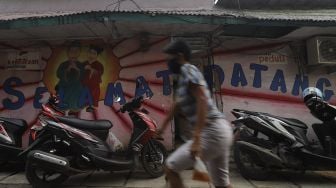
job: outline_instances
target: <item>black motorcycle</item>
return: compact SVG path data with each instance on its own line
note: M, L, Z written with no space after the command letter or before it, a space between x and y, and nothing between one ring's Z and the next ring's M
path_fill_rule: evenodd
M11 163L24 162L23 158L19 158L18 155L24 150L22 147L22 138L24 134L28 129L28 126L26 121L22 119L18 119L1 117L0 118L0 165L2 165L6 163Z
M105 141L112 126L112 122L105 120L101 120L91 121L59 116L51 114L44 114L49 117L45 119L44 126L38 137L40 138L39 143L28 155L26 166L26 176L29 182L35 187L53 187L59 185L72 175L86 172L98 169L109 171L118 171L129 170L131 173L140 161L144 169L150 177L160 177L163 173L163 165L167 155L165 147L157 140L156 133L157 125L154 120L147 115L148 111L141 109L141 104L145 98L139 97L123 105L119 111L122 113L128 113L133 122L134 126L130 142L127 149L123 151L112 151Z
M24 165L25 161L26 154L32 149L32 147L24 148L22 146L23 137L26 131L29 133L29 139L28 144L33 146L39 132L42 128L39 121L38 121L31 127L28 126L27 122L23 119L12 118L0 117L0 165L9 164L15 164ZM44 112L56 114L60 116L65 116L64 112L56 107L57 97L53 95L51 95L47 103L42 105L42 109L40 113L39 117L43 116Z
M265 180L271 173L269 171L281 169L290 169L304 172L306 170L336 170L336 143L334 139L336 135L333 131L324 135L326 143L309 142L306 135L308 127L306 124L296 119L286 118L275 116L270 114L237 109L233 109L232 113L237 119L232 122L235 126L234 132L236 140L234 147L234 159L238 169L245 178L259 180ZM323 114L330 117L323 120L323 124L315 124L314 131L319 133L319 130L329 126L336 126L333 122L336 115L336 108L328 103L323 102L318 105L323 105L325 110ZM313 101L305 101L307 105Z

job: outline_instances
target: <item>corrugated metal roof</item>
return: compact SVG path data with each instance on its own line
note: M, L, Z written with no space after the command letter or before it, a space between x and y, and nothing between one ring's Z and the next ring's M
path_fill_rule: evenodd
M327 9L301 10L293 10L292 8L288 8L292 10L264 10L252 9L246 10L244 9L240 10L237 6L237 9L231 8L231 9L215 6L213 0L170 0L166 1L160 0L101 0L97 1L87 0L31 0L28 3L27 0L0 0L0 20L5 21L20 19L50 17L83 14L95 12L107 12L116 13L114 12L131 13L162 14L177 15L208 16L231 17L265 20L300 21L336 21L336 9ZM284 1L277 0L279 1L267 1L267 5L271 6L274 3L283 3ZM230 2L236 5L236 0L225 0L226 4ZM246 0L241 2L243 6L243 2L249 2L249 6L257 3ZM312 3L316 3L316 0L308 0ZM302 3L301 1L296 3L298 4ZM265 0L259 0L263 2Z
M180 10L176 9L172 10L162 9L148 9L144 10L130 10L108 11L68 11L55 12L27 13L0 13L0 21L8 21L20 19L30 19L37 18L54 17L83 14L96 12L125 13L142 13L155 15L157 14L180 15L207 16L232 17L252 19L263 20L295 21L313 21L317 22L324 21L336 21L336 10L276 10L237 10L219 9L215 9L207 10L209 9L187 10Z

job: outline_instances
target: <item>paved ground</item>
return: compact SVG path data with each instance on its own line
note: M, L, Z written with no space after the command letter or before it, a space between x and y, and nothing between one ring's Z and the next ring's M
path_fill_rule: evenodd
M305 188L336 188L336 172L308 172L305 174L301 174L297 172L278 172L273 174L268 181L252 181L242 178L233 164L231 164L231 173L230 173L232 184L237 188ZM73 188L105 188L109 187L114 188L167 188L163 177L152 179L148 178L142 170L138 170L127 180L128 173L124 173L112 174L113 173L99 171L75 176L66 182L62 187ZM31 188L26 179L24 173L13 170L5 169L0 174L0 188ZM182 175L188 188L209 188L208 184L191 180L192 170L184 171Z

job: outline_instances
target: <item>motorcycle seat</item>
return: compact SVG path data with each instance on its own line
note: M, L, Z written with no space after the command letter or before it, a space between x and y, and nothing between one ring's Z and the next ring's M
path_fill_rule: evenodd
M292 126L294 126L302 129L306 129L309 127L306 124L299 120L290 118L286 118L272 115L267 113L257 112L249 111L247 110L233 109L235 111L240 111L244 113L246 113L252 115L256 115L256 116L260 114L261 114L275 118L280 120Z
M10 118L0 117L0 121L8 122L9 123L15 125L21 129L26 129L27 127L27 122L25 120L21 119Z
M280 120L286 123L299 128L306 129L309 127L306 124L299 120L290 118L286 118L275 116L273 116Z
M111 128L113 126L111 122L107 120L85 120L76 118L57 116L55 116L59 121L73 127L85 130L107 130Z

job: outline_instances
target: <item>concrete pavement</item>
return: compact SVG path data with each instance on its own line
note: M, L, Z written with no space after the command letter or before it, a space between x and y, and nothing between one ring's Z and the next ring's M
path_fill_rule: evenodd
M231 170L230 175L233 186L237 188L336 188L336 172L308 172L304 174L296 172L279 172L273 173L269 180L265 181L259 181L247 180L241 177L234 164L231 164ZM127 177L128 173L112 173L100 171L97 171L85 174L75 176L68 180L62 187L71 188L105 188L109 187L114 188L164 188L168 187L165 182L164 177L153 179L148 178L144 172L139 168L128 180ZM31 188L25 177L24 172L6 169L0 173L0 188ZM191 179L192 171L189 170L182 173L182 176L188 188L210 188L207 183L198 182Z

